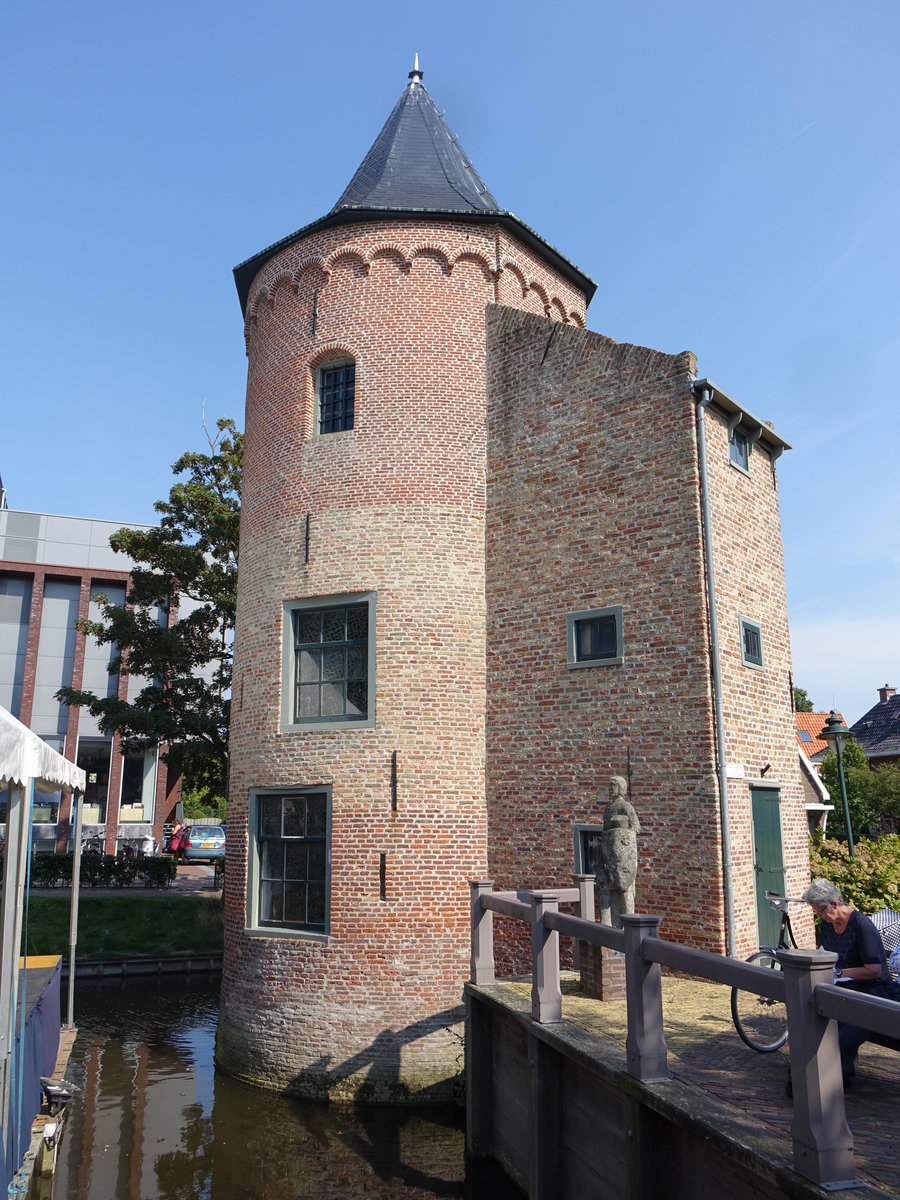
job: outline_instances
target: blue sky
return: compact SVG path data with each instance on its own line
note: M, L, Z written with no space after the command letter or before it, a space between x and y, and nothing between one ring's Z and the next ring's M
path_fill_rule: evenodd
M246 365L232 266L331 208L398 99L417 51L427 87L495 196L599 282L588 325L616 339L699 355L699 369L795 445L778 463L795 674L820 708L839 707L850 722L876 702L879 684L900 685L900 549L896 497L896 363L900 354L900 6L893 0L853 5L826 0L535 4L315 3L157 0L152 3L7 3L0 14L0 86L5 154L0 469L11 507L146 523L171 484L170 465L183 450L203 445L202 414L242 418Z

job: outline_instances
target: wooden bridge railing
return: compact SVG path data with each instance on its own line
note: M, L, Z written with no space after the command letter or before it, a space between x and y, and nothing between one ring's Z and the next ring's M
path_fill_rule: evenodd
M659 917L639 914L623 916L624 930L594 922L593 875L574 876L574 888L494 892L492 881L472 881L471 982L480 985L494 983L493 912L530 923L532 946L532 1018L539 1024L562 1021L559 957L559 934L623 953L625 962L627 1017L626 1060L628 1073L648 1084L668 1079L667 1052L663 1024L661 966L786 1002L794 1107L792 1133L795 1170L828 1190L854 1183L853 1139L846 1120L836 1020L841 1019L893 1038L900 1034L900 1007L894 1002L831 986L834 953L816 950L780 950L781 973L659 938ZM575 904L577 916L558 912L561 901Z

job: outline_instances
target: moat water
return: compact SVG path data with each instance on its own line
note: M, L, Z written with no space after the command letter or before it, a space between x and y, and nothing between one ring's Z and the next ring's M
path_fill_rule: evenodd
M79 1087L62 1140L52 1200L355 1200L398 1200L460 1198L468 1200L520 1200L521 1195L498 1169L465 1170L463 1115L456 1110L325 1107L274 1096L235 1082L215 1071L213 1063L219 982L168 981L78 986L75 1013L78 1035L67 1075Z

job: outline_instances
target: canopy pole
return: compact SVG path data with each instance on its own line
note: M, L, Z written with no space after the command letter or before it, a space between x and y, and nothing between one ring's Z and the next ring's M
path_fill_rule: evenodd
M26 789L10 780L8 786L7 842L0 930L0 1081L2 1085L0 1125L7 1162L11 1147L9 1139L11 1123L12 1087L12 1055L14 1044L21 927L21 916L24 888L24 869L30 849L30 814L25 811Z
M80 875L82 847L83 793L76 790L73 794L73 805L75 809L75 819L70 916L68 993L66 1030L74 1029L74 996L78 914L80 887Z

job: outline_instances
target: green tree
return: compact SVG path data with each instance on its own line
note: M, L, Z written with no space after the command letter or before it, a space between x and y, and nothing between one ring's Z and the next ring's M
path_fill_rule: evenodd
M242 464L242 435L231 419L222 418L213 437L204 426L210 452L186 452L172 466L175 477L184 476L171 487L168 500L155 502L161 524L150 530L119 529L110 539L110 545L135 560L125 606L118 606L100 597L101 620L79 622L80 631L116 648L109 665L110 675L125 671L145 684L130 701L65 686L56 695L71 706L83 706L98 719L102 732L120 734L125 751L147 750L159 743L167 760L183 772L186 786L211 799L225 794ZM169 627L168 612L178 615Z
M856 857L851 859L846 843L817 833L810 843L810 864L812 878L826 878L839 887L845 898L863 912L871 914L882 908L900 908L900 838L895 834L887 834L875 840L861 838L856 846Z
M226 817L226 807L225 798L221 791L211 786L203 786L199 787L186 785L182 789L181 797L186 824L205 822L223 822Z
M805 689L794 686L794 703L796 712L810 713L814 711L814 706Z
M877 827L880 833L897 833L900 828L900 766L889 764L869 770L868 783L870 802L876 814Z
M895 831L900 819L900 769L891 764L872 771L862 748L852 738L842 752L842 758L853 836L875 836L883 832ZM836 755L829 751L822 762L821 777L836 807L834 826L829 823L829 830L833 829L836 837L844 838L841 794Z

